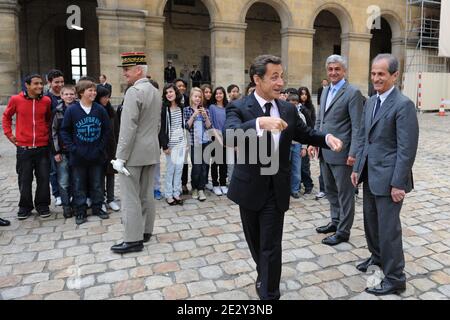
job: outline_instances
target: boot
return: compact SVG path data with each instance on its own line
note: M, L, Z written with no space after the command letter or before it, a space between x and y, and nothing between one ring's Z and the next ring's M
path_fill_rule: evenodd
M72 207L68 206L64 206L63 209L63 214L64 218L68 219L69 218L73 217L73 212Z

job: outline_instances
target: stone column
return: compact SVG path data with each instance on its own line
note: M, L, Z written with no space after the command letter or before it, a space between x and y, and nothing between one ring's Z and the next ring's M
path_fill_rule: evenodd
M211 64L212 78L212 86L226 86L232 83L237 84L243 93L247 83L250 81L246 76L244 72L245 68L245 31L248 25L244 23L239 23L219 22L218 21L210 23L211 35L212 65Z
M392 53L399 61L399 67L400 75L399 79L402 79L402 76L404 68L405 44L404 46L405 40L404 38L392 38L391 42L392 46Z
M313 38L315 31L314 29L285 28L281 30L282 42L282 58L285 71L285 88L292 87L297 89L301 86L305 86L311 89L312 87L312 74L313 52Z
M148 56L149 68L149 72L153 79L159 83L161 90L164 83L164 28L165 16L148 16L146 19L146 52Z
M119 103L122 96L121 84L122 74L120 68L117 67L120 63L119 39L118 34L119 24L117 19L116 10L97 8L97 13L99 25L99 45L100 67L100 73L107 75L108 81L113 86L113 99L112 103L115 104Z
M19 19L18 17L19 7L15 1L0 1L0 19L1 23L0 44L0 105L5 103L11 95L17 94L20 87L20 71L19 32Z
M341 35L342 43L342 55L348 59L348 63L347 78L351 84L355 85L361 90L362 94L367 96L369 80L370 54L370 44L372 36L371 34L363 33L347 33Z
M108 9L102 8L97 8L97 14L99 21L99 40L100 62L100 72L106 74L113 87L113 103L118 103L121 99L124 91L127 85L124 82L121 69L117 67L120 63L120 54L124 52L137 51L145 51L146 47L145 42L145 17L147 13L141 10Z

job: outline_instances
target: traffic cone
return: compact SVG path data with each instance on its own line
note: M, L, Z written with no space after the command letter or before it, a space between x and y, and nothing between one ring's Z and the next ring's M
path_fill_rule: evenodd
M439 110L438 116L446 116L445 111L444 99L442 98L441 97L441 102Z

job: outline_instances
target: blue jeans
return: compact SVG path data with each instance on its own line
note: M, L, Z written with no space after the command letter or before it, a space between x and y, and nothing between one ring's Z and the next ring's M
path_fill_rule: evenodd
M103 184L104 166L100 164L101 165L81 166L75 166L72 168L74 188L73 203L76 214L86 214L86 195L88 191L92 202L92 209L93 213L99 212L104 202L104 188Z
M50 166L51 164L50 172L50 177L49 175L52 192L52 195L56 198L62 196L60 195L59 186L57 172L57 164L55 160L53 155L50 152Z
M300 191L301 175L301 151L302 145L300 144L292 144L290 149L291 173L291 193L295 193Z
M191 176L191 183L192 189L204 190L208 179L209 164L209 160L206 162L203 156L205 148L209 145L209 143L205 143L200 145L191 146L191 159L192 163Z
M155 172L154 181L154 185L153 189L156 190L160 191L160 163L156 164L155 165Z
M164 190L165 192L165 198L170 199L168 198L174 197L179 198L182 193L182 184L181 179L183 170L185 154L185 145L180 145L182 146L177 146L171 149L171 153L168 155L166 155L166 163L165 186Z
M70 207L70 186L71 188L70 179L70 175L69 160L68 155L62 154L62 161L58 163L55 160L56 164L58 185L59 192L61 199L63 207Z

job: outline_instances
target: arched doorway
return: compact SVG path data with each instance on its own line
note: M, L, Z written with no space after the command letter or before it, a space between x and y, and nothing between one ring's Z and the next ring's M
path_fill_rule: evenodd
M392 31L390 26L384 17L380 17L378 28L376 23L371 31L372 37L370 45L370 63L378 54L383 53L392 53ZM373 87L370 81L370 73L368 81L369 81L368 92L369 96L374 95ZM369 69L370 71L370 64Z
M315 33L313 43L313 64L312 87L312 93L316 94L321 85L322 79L327 79L325 64L327 57L333 54L341 54L342 49L341 46L341 37L342 29L339 21L335 14L327 10L322 10L317 16L314 22Z
M81 9L81 26L83 30L70 30L67 26L67 20L71 14L66 9L74 3L69 0L54 1L38 0L18 0L22 8L19 15L21 76L32 73L46 74L51 69L59 69L63 71L67 83L74 83L79 77L87 75L97 78L100 73L98 20L96 14L97 0L76 1L76 5Z
M248 71L253 61L258 55L265 54L271 54L281 57L281 36L280 32L282 25L277 11L271 6L265 3L258 2L252 5L247 12L245 21L247 24L247 28L245 36L245 81L248 82L249 78Z
M182 77L190 84L189 74L193 69L196 64L202 75L201 83L211 83L211 58L210 13L202 1L198 0L191 0L187 1L177 0L168 0L164 9L165 22L164 33L164 62L166 66L168 60L172 60L174 66L178 77Z

